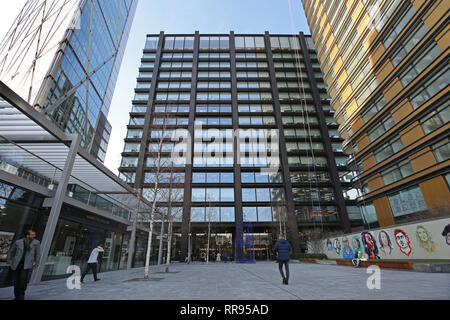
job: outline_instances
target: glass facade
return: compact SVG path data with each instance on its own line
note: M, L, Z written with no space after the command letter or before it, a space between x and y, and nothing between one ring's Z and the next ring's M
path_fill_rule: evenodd
M82 138L81 145L101 161L104 160L111 131L111 127L107 120L108 114L124 51L137 3L137 0L125 1L115 1L103 0L99 1L84 1L82 9L78 28L68 35L67 46L62 56L55 58L52 77L48 77L48 83L44 82L41 94L47 97L37 98L39 109L50 119L64 131L70 133L78 133Z
M127 225L64 204L62 208L45 266L43 280L67 277L67 267L71 265L77 265L84 270L91 251L99 244L103 244L105 251L100 258L100 271L106 271L126 269L128 257L130 234L127 230ZM43 205L45 197L33 192L0 181L0 287L12 285L11 273L6 260L6 256L13 242L24 237L25 232L29 229L36 230L36 239L41 240L46 227L50 209Z

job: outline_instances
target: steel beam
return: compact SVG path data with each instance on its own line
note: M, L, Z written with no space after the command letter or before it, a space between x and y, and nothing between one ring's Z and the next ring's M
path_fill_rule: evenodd
M77 153L79 148L81 139L79 135L74 135L72 141L58 187L56 191L53 204L49 216L43 237L42 236L41 255L38 268L34 270L30 282L33 284L39 284L43 275L53 238L59 218L62 206L67 189L68 184Z

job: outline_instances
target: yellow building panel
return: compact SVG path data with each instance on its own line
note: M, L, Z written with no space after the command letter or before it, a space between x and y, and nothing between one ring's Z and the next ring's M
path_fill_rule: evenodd
M426 169L436 164L436 160L429 146L419 151L420 154L417 154L410 156L410 162L412 169L413 167L414 172L418 172Z
M319 24L321 29L322 29L326 21L326 13L324 13L324 9L322 4L320 4L319 11L317 15L320 17L320 21Z
M357 21L358 18L362 11L364 6L362 2L360 1L358 1L356 6L351 15L351 17L353 21ZM353 1L348 1L351 2Z
M333 61L337 55L338 53L338 48L335 44L333 47L333 48L330 53L330 60Z
M379 61L379 60L381 56L385 53L385 49L384 45L380 42L372 52L368 55L369 60L373 66L374 65Z
M364 133L357 141L356 139L356 143L358 150L362 150L367 147L370 143L370 140L367 134L368 133ZM375 163L376 165L376 160Z
M331 24L327 23L324 30L323 31L323 36L325 40L327 36L330 31L330 25ZM331 47L327 47L328 49Z
M358 106L355 99L352 99L350 103L348 104L346 108L346 112L350 118L356 111L357 113Z
M333 98L336 94L336 90L334 86L332 86L328 88L328 93L331 98Z
M335 114L335 121L339 124L343 123L344 121L344 115L341 113L337 114Z
M343 101L347 101L350 96L352 95L353 91L353 90L350 84L347 84L343 90L341 96L342 94L342 99ZM351 106L347 107L347 114L351 115L352 113L350 111L350 107Z
M386 101L388 102L395 98L399 93L400 92L402 91L403 87L401 83L398 78L397 76L395 79L393 79L389 86L383 91L384 96Z
M378 34L378 33L375 28L371 28L368 34L363 42L363 45L366 50L371 46Z
M343 63L342 58L339 56L336 60L336 62L335 62L333 67L334 69L335 74L339 74L338 73ZM340 84L339 84L340 86L342 85ZM344 71L345 73L345 70Z
M352 121L351 127L353 132L357 132L364 124L364 121L360 115L359 114L353 122Z
M333 34L331 32L330 36L326 42L326 46L327 48L331 48L334 40L335 38Z
M396 123L398 123L410 115L414 110L411 104L408 99L404 99L395 109L391 110L391 114L393 119Z
M337 79L338 86L341 87L344 85L347 80L348 77L346 72L344 69L343 71L339 76ZM332 68L334 68L335 75L339 69L336 65Z
M341 107L338 101L337 100L333 100L330 105L332 106L330 107L334 108L332 109L336 111Z
M357 27L358 34L361 35L362 35L369 24L370 18L368 14L366 13L364 13Z
M400 133L400 137L403 144L406 147L424 136L424 134L423 130L419 124L418 121L416 121L413 123L407 128L401 132Z
M395 222L389 202L386 196L383 197L375 200L373 202L376 212L380 228L381 227L385 227L390 226L395 224Z
M417 11L418 10L419 10L421 6L425 3L426 0L410 0Z
M373 167L377 164L376 158L374 156L372 152L370 155L363 160L361 161L364 171L367 171ZM359 148L359 144L358 147L359 151L360 150Z
M446 0L440 0L442 1L437 1L427 13L422 18L426 26L430 29L432 29L443 17L450 8L450 1Z
M368 181L368 185L370 192L373 192L380 188L382 188L384 185L384 183L380 174L376 174L376 176Z
M446 27L435 39L442 51L444 51L448 49L450 45L450 25L447 25Z
M376 73L376 77L379 83L382 83L391 73L394 68L390 59L387 59L383 65L378 69Z
M319 33L322 29L323 31L324 26L326 22L326 16L323 15L318 21L318 27L319 32L316 33Z
M428 208L433 209L441 209L443 213L448 213L450 205L450 193L447 184L442 176L439 176L432 179L426 181L419 184L426 203Z

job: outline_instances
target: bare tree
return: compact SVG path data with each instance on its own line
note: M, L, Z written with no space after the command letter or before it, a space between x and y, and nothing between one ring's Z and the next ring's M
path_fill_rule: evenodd
M207 253L206 258L207 264L209 264L210 246L211 228L211 222L214 211L214 207L210 206L206 208L207 225L208 225L207 234Z
M152 203L149 220L149 231L145 264L145 271L144 278L149 279L149 269L152 246L152 240L154 229L155 214L157 213L157 202L168 199L168 194L170 197L172 187L172 183L170 183L171 187L168 189L160 186L167 182L167 173L173 178L173 165L171 157L162 157L162 153L167 151L163 149L164 142L168 142L167 138L171 138L171 130L166 130L168 121L168 115L167 113L163 119L162 117L163 125L162 129L155 129L160 130L157 143L151 143L148 147L150 152L156 153L156 159L154 162L154 169L152 172L152 178L150 182L154 185L153 186L148 193L143 195L151 199ZM161 220L161 227L163 230L163 222L165 218L164 215ZM163 233L161 231L161 242ZM169 182L170 182L171 178L169 178Z
M278 229L279 235L287 235L287 231L286 220L287 220L286 207L277 202L273 202L274 213L274 217L275 223L277 227L276 228Z
M167 250L166 265L165 272L168 273L171 260L171 252L173 233L173 223L175 219L181 218L182 212L182 208L173 208L172 204L178 202L183 202L183 194L180 190L171 188L170 186L169 190L170 194L169 195L168 207L167 218L169 224L168 229L168 239ZM171 187L172 185L172 181L175 183L180 181L173 181L171 178Z
M327 235L327 233L320 229L312 229L304 232L304 237L307 243L308 251L309 253L313 253L318 254L323 253L323 243L322 245L323 240Z

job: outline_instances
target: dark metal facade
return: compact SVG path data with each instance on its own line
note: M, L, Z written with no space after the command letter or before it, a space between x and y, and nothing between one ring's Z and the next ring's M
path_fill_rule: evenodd
M331 136L328 130L336 130L337 124L330 122L334 112L329 108L329 99L323 97L326 89L317 87L317 81L322 81L320 70L311 66L319 62L309 54L314 54L314 49L307 46L304 35L273 35L269 34L237 35L233 34L213 35L204 34L166 35L162 32L158 35L148 35L133 105L122 163L119 169L121 177L138 189L152 188L153 183L145 177L153 172L146 160L156 156L149 148L149 144L158 141L152 133L164 129L185 128L194 137L194 121L200 118L207 122L203 129L213 128L233 130L245 128L268 129L278 129L280 138L280 178L275 181L243 181L242 174L258 173L257 165L247 166L237 164L237 155L241 146L235 138L233 146L234 156L232 165L201 166L193 162L174 168L175 172L184 173L184 180L171 186L183 190L183 201L172 205L183 208L183 215L175 227L181 235L180 248L182 261L186 257L193 237L207 228L207 221L191 221L191 208L234 208L233 221L223 221L221 210L219 221L214 221L213 225L218 232L227 232L233 234L233 241L248 229L244 224L251 222L254 233L271 233L274 240L281 229L281 218L275 218L275 208L283 208L278 212L284 212L284 230L297 253L302 249L299 236L307 229L350 230L350 219L353 225L360 223L360 217L349 219L347 209L352 202L344 199L343 192L351 184L341 181L341 175L347 171L344 164L336 165L335 156L345 157L343 153L334 146L342 141L335 135ZM233 190L233 201L219 199L194 201L196 190L212 188L214 192L223 187ZM243 197L244 192L251 192L253 187L256 193L277 190L284 195L278 203L273 198L262 200ZM272 209L272 221L251 221L244 213L255 208ZM233 181L193 181L193 175L202 173L233 174ZM287 129L300 130L294 132L306 132L306 136L291 136ZM262 122L245 123L246 119L253 121L253 117L260 117ZM286 38L292 39L290 48L283 44ZM158 207L168 206L165 202L158 199ZM277 38L282 39L278 47L272 43ZM161 125L169 117L173 120L171 124ZM202 91L212 94L203 100ZM208 36L212 39L208 48L205 42ZM245 41L253 42L248 47L241 45ZM237 257L242 253L236 252L233 244L233 254ZM245 110L246 105L260 108ZM226 118L224 124L218 124L221 118ZM195 142L192 138L191 145L194 151ZM314 145L324 145L315 150ZM302 162L297 165L296 156ZM324 159L321 164L316 163L319 159ZM255 94L261 94L259 99L255 98ZM312 131L319 133L310 137ZM289 122L289 117L295 117L293 121ZM301 118L303 123L295 122ZM162 183L162 187L170 186ZM248 98L243 98L248 92Z

